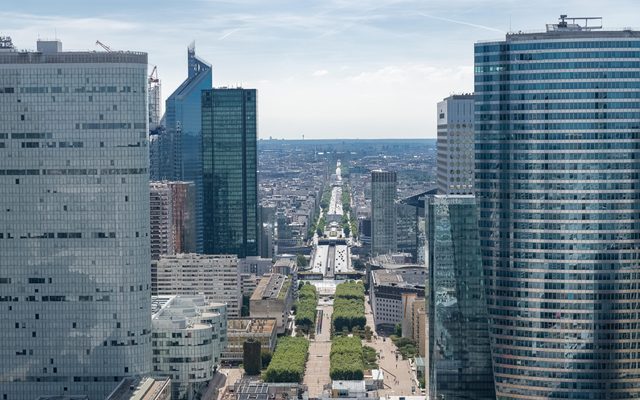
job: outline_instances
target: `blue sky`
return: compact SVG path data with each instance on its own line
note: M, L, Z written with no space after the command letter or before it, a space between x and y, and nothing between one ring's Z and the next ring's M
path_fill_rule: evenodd
M473 43L478 40L501 39L511 26L513 30L539 30L563 13L572 16L602 16L605 28L633 26L640 12L640 0L530 0L421 0L163 0L47 1L22 0L5 2L0 13L0 34L11 35L17 48L33 49L37 38L59 37L67 50L94 50L97 39L115 49L147 51L151 64L157 65L166 98L186 76L186 47L195 40L197 53L214 66L214 86L245 86L259 89L259 135L263 138L345 138L434 138L436 130L436 102L452 93L472 92L473 88Z

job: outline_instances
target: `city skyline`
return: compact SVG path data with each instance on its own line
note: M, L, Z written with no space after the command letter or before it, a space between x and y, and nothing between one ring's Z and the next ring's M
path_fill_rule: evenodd
M408 1L335 0L315 4L281 1L265 5L253 0L229 1L195 1L172 5L163 1L140 1L133 5L123 1L86 5L76 1L53 5L28 0L17 5L5 5L0 15L4 21L2 34L12 36L18 48L31 48L35 38L59 37L65 44L65 49L103 50L93 44L98 39L114 49L129 49L149 52L150 65L157 65L162 84L163 102L182 82L186 61L183 56L188 45L195 40L199 55L213 65L215 87L241 85L256 88L264 101L259 104L259 138L313 139L328 138L435 138L437 117L429 110L440 100L453 93L464 93L473 91L473 43L478 40L501 39L508 30L544 30L544 24L555 22L559 14L603 16L605 28L623 27L632 23L628 16L639 5L627 0L616 1L605 7L594 1L570 1L560 5L545 0L524 4L511 0L483 1L457 0L436 4Z

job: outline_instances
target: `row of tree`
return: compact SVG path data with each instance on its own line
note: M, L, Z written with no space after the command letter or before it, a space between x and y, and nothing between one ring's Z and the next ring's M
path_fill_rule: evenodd
M330 357L330 377L334 380L362 380L364 373L364 367L363 348L359 337L335 336L332 341Z
M309 341L303 337L292 337L286 336L279 339L274 353L267 369L264 373L263 378L266 382L301 382L304 376L305 366L308 354Z
M338 285L336 288L334 303L333 307L332 322L334 334L345 330L350 331L355 327L358 329L364 329L366 322L364 300L364 285L360 282L348 281Z
M316 310L318 303L318 295L315 286L307 282L300 287L298 294L298 299L295 306L296 310L296 325L308 333L310 329L311 329L315 326Z

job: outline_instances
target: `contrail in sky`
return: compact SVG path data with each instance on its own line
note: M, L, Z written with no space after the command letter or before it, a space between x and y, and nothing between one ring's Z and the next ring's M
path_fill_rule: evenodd
M429 18L457 24L464 25L481 29L502 33L507 33L502 30L495 28L483 25L466 22L442 17L439 17L422 13L417 13L420 15Z

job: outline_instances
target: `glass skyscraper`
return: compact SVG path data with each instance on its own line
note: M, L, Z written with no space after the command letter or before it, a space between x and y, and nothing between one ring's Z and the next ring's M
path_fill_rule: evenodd
M437 195L426 197L425 213L427 240L427 265L429 273L426 296L428 332L426 381L430 399L495 399L488 326L488 320L483 281L483 272L480 254L475 197L467 195Z
M258 250L257 152L257 93L255 89L223 88L202 91L202 143L204 206L204 254L235 254L239 257L258 256Z
M476 158L476 192L479 202L479 221L482 256L488 285L487 294L496 389L498 399L621 399L640 398L640 105L640 31L601 31L586 27L585 22L562 18L558 24L548 25L545 33L509 33L504 41L475 44Z
M372 240L371 253L374 255L397 252L397 217L395 200L397 193L397 176L395 172L390 171L375 170L371 172L371 220Z
M87 395L89 399L104 399L123 377L147 374L151 371L150 269L147 83L147 54L134 52L63 52L59 41L38 41L38 52L15 51L3 37L0 50L0 204L2 211L0 224L0 399L34 399L45 396Z
M201 91L212 88L212 69L210 65L195 55L195 45L191 44L188 49L188 78L166 99L166 112L165 116L166 130L166 138L162 139L161 145L165 150L160 153L165 157L160 161L163 165L160 179L164 179L194 182L196 187L196 216L197 246L198 252L202 252L203 240L203 211L202 162Z

